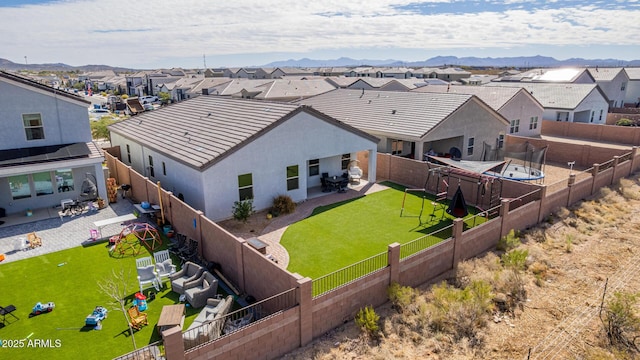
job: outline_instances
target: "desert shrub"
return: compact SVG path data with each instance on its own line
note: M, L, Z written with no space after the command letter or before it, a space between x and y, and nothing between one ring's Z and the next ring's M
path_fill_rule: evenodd
M526 260L528 256L528 250L519 250L515 249L503 254L501 257L501 262L505 268L510 269L517 271L521 271L525 269Z
M617 121L616 120L616 125L619 126L633 126L635 125L634 121L628 118L622 118Z
M253 200L251 199L246 199L241 201L235 201L233 205L233 209L232 214L233 214L233 218L239 221L246 223L249 217L254 213Z
M366 306L363 308L361 308L355 317L355 321L358 327L367 335L372 338L376 338L378 333L379 327L378 323L380 318L376 313L374 308L371 306Z
M548 270L548 266L542 262L536 261L530 265L528 269L537 277L539 277L542 279L546 279L547 272Z
M290 197L286 195L277 195L273 200L273 211L279 214L287 214L291 213L295 211L296 205Z
M430 325L433 330L451 334L458 340L465 338L469 340L471 344L478 345L477 329L485 326L488 316L493 309L493 296L490 285L483 281L473 281L470 285L462 289L455 288L443 283L434 286L431 293L432 299L429 304L430 320Z
M636 351L640 351L635 343L640 333L640 319L637 315L635 309L640 297L640 293L615 292L612 299L606 305L604 318L601 317L607 337L611 345L617 347Z
M501 251L508 251L518 247L521 243L519 236L519 232L517 232L512 228L507 235L502 237L498 242L497 249Z
M394 281L387 289L388 298L392 303L395 308L400 312L405 312L414 302L417 295L416 291L412 288L408 286L403 286L398 283Z

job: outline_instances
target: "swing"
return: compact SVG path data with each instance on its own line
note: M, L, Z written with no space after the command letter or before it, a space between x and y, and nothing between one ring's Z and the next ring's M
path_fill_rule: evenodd
M468 215L468 211L460 185L459 185L451 201L449 206L446 211L448 214L453 216L457 218L463 218Z

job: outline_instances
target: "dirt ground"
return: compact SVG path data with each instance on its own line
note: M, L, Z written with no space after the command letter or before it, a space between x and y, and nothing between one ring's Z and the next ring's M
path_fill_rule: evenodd
M620 185L602 190L600 194L569 209L560 209L544 223L523 233L520 248L528 250L527 268L524 278L527 299L511 314L495 312L478 332L479 344L473 345L465 339L457 340L427 328L412 328L410 319L404 318L388 304L375 310L380 315L381 340L374 342L367 340L352 321L326 334L305 347L286 355L283 359L525 359L605 359L637 358L638 354L630 354L610 349L599 315L604 294L606 303L615 291L640 292L638 275L640 268L640 217L634 216L640 209L640 188L637 174L630 179L623 179ZM495 253L489 253L479 258L465 262L461 267L474 276L491 278L498 258ZM428 284L419 289L426 298L431 285Z

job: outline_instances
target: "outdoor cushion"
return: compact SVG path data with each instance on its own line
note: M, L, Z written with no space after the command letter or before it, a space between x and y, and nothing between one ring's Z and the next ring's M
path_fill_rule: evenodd
M166 272L165 267L163 263L157 263L155 264L158 274L162 274Z
M153 279L155 278L154 267L153 265L149 265L141 268L138 268L138 275L140 276L140 280L148 280Z

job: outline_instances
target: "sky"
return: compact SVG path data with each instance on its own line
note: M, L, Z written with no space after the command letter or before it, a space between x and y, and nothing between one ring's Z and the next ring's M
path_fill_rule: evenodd
M95 64L141 69L181 67L186 68L259 66L275 61L305 58L327 60L343 57L373 60L423 61L435 56L482 57L548 56L561 60L570 58L635 60L640 58L640 0L613 0L593 1L571 0L486 0L315 0L57 0L0 0L0 57L14 62L31 64L60 63L76 66Z

